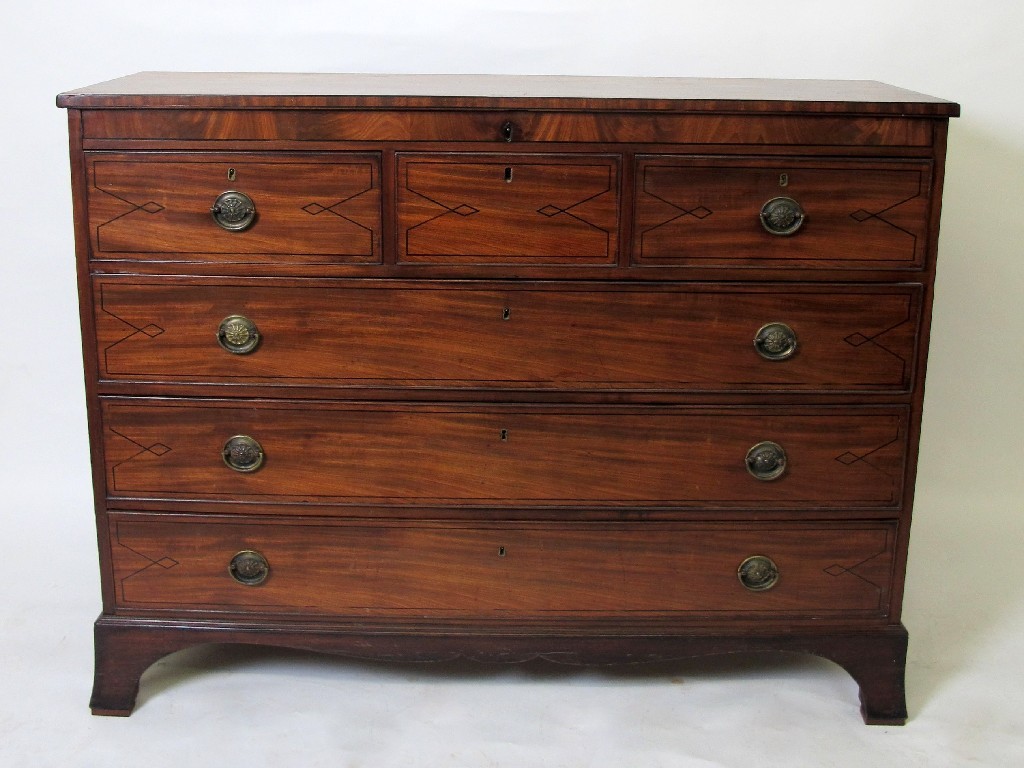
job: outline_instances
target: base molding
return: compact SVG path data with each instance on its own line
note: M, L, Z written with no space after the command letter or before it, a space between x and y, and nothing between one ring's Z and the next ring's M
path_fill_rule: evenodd
M134 708L141 676L155 661L174 652L205 643L250 644L316 651L375 661L414 662L446 661L462 658L485 662L518 663L540 658L557 663L587 665L617 665L667 661L713 655L769 651L813 654L831 660L845 669L859 685L863 721L873 725L903 725L907 718L904 681L908 635L902 624L862 630L642 634L554 633L544 632L507 633L408 629L395 631L280 625L156 622L101 616L95 624L95 677L90 707L94 715L129 716Z

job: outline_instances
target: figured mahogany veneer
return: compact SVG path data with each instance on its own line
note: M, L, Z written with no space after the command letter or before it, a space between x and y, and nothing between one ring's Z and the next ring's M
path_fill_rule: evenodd
M93 258L180 261L244 262L284 259L297 262L371 263L379 261L381 225L379 156L351 154L341 156L321 154L290 156L237 155L207 156L147 153L138 157L122 154L91 155L88 165L90 234ZM212 226L211 208L222 191L241 189L255 202L259 225L241 233Z
M618 171L615 159L597 156L493 155L398 155L398 262L471 263L536 263L614 265L618 244ZM502 232L516 232L513 238L495 236Z
M505 141L500 129L511 122L516 141L560 144L569 143L705 144L726 147L738 144L766 144L801 147L808 146L860 147L865 146L930 146L932 139L931 126L924 122L895 117L879 118L764 116L756 121L732 116L663 114L523 112L519 110L485 111L451 110L397 111L303 110L275 111L219 109L215 111L176 109L155 114L147 111L83 111L84 136L93 148L103 148L107 142L157 143L212 140L228 135L239 141L273 142L295 146L337 141L357 142L374 141L459 143Z
M633 254L636 264L776 265L799 261L809 266L870 267L921 266L927 244L931 164L927 162L849 162L751 157L740 160L723 158L655 156L637 158L636 225ZM797 237L778 237L767 232L754 215L764 202L780 195L794 199L804 208L807 218Z
M838 662L857 680L868 723L903 723L907 633L900 622L932 297L947 121L958 105L875 82L143 73L57 97L69 111L76 242L103 599L97 626L93 713L128 715L145 668L168 653L202 642L261 643L391 660L475 659L615 663L764 650L811 652Z
M513 507L532 505L700 506L706 508L754 504L767 509L836 506L895 507L900 503L907 436L907 415L904 407L829 410L800 408L719 409L664 407L508 406L496 407L231 401L117 400L102 401L108 494L114 499L227 499L256 502L300 501L306 504L378 504L442 506L471 503ZM224 443L237 433L256 438L266 454L264 466L252 474L226 471L221 454ZM772 482L750 475L744 460L750 447L766 439L783 445L790 469Z
M95 279L97 350L103 380L126 382L184 382L219 386L254 383L291 388L318 386L361 389L411 388L616 391L695 391L908 392L912 386L921 308L921 286L704 285L665 283L654 285L518 282L457 284L441 281L300 281L107 277ZM241 314L257 324L261 342L249 355L231 355L209 341L223 318ZM797 334L798 352L785 361L765 360L751 342L762 325L782 320Z
M332 615L357 623L360 619L392 617L411 624L447 617L469 617L503 626L510 620L538 624L546 617L582 623L617 619L644 620L652 626L704 621L713 616L755 614L804 620L828 618L885 618L896 536L893 524L871 524L599 523L443 524L435 522L395 524L276 524L256 519L234 522L211 520L188 522L130 516L113 518L111 534L118 612L123 614L159 611L232 612L241 610L294 617ZM769 551L786 578L764 595L743 588L734 569L752 551ZM272 575L257 588L242 589L224 575L224 564L242 547L256 548L268 559Z

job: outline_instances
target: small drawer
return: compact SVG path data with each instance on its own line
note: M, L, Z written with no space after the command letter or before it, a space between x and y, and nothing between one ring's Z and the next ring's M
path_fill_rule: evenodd
M462 505L515 508L548 506L769 508L774 509L838 507L899 508L902 494L908 430L908 409L897 406L870 408L742 408L579 406L499 406L224 400L161 400L108 398L101 403L108 493L114 506L140 498L323 505L325 511L346 515L345 508L377 504L403 507Z
M399 154L398 159L398 257L399 263L612 266L617 262L619 201L618 184L618 157L597 155L483 154L440 155L428 154Z
M760 391L901 393L912 386L921 300L920 286L776 285L771 287L668 284L660 285L511 282L462 284L427 281L313 281L104 277L95 279L97 343L101 380L116 382L174 382L222 387L226 384L345 388L460 389L637 392ZM228 338L237 324L241 336Z
M93 154L87 157L89 224L93 259L180 262L257 263L379 263L381 256L380 158L377 154L213 155L162 153L130 154Z
M872 269L922 268L927 248L932 164L927 161L847 161L764 158L732 159L713 157L642 156L637 158L632 263L639 265L677 265L719 267L788 267Z
M766 615L777 619L882 618L887 615L897 525L888 522L811 524L787 523L511 523L470 525L455 523L278 523L254 519L241 522L132 516L111 521L112 557L117 606L121 611L227 612L334 617L339 619L396 618L418 621L443 618L539 621L619 618L672 620Z

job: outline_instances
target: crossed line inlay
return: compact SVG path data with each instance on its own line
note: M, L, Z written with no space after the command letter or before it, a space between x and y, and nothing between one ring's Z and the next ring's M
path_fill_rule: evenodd
M105 370L110 370L108 354L112 349L120 344L141 334L151 339L165 333L165 329L154 323L149 323L143 326L139 326L129 321L107 308L105 286L100 285L100 308L102 312L122 323L130 329L124 336L109 344L103 350Z
M888 475L888 473L881 469L869 460L869 457L898 441L899 434L889 441L866 452L859 454L848 450L836 457L835 460L847 467L860 462L864 462L876 470L884 474Z
M902 377L906 379L907 360L902 356L879 341L883 336L910 321L911 317L911 305L909 300L906 305L904 318L893 324L870 335L866 335L860 331L849 334L842 340L852 347L856 348L866 344L871 344L900 361L903 369Z
M857 578L877 590L880 596L883 590L881 586L862 575L858 570L873 560L885 554L890 551L890 534L886 533L884 544L880 550L864 559L852 565L845 566L838 563L834 563L823 569L823 572L835 578L848 574Z
M121 596L123 600L127 600L125 589L125 582L134 577L154 567L158 567L165 571L169 570L181 564L180 562L166 555L156 559L145 554L127 545L120 540L120 530L119 526L116 534L117 544L146 561L146 564L120 579L120 585Z
M118 489L117 475L117 471L119 467L147 453L158 458L163 456L170 452L172 448L160 442L156 442L149 445L145 445L135 440L123 433L113 428L108 426L109 431L138 447L138 451L127 458L110 467L113 481L112 485L114 489Z

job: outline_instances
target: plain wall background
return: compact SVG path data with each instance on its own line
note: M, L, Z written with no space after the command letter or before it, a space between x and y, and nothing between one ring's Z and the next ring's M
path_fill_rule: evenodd
M0 588L7 673L0 681L0 728L29 737L39 728L124 735L84 714L91 672L89 623L99 609L74 271L65 114L53 106L55 93L140 70L426 72L875 79L961 102L964 116L951 124L929 375L904 623L911 629L910 705L920 735L953 692L970 717L957 736L926 738L946 755L992 761L1003 747L1019 758L1020 668L1009 640L1022 612L1014 558L1022 535L1024 401L1024 273L1022 196L1024 192L1024 45L1024 6L1015 2L926 0L744 2L525 0L502 2L347 2L144 3L39 1L6 7L0 31L4 110L0 126L0 221L2 228L0 327L0 481L5 492L0 523ZM41 717L56 702L66 700L73 725ZM67 675L49 685L37 682L43 662ZM188 712L185 690L170 690L163 697L180 697L178 715ZM991 692L975 667L988 659ZM577 764L554 748L554 764ZM472 764L505 764L493 753ZM79 750L69 764L94 764ZM782 748L797 749L802 742L783 738ZM351 754L333 764L361 764ZM993 677L996 663L1012 665Z

